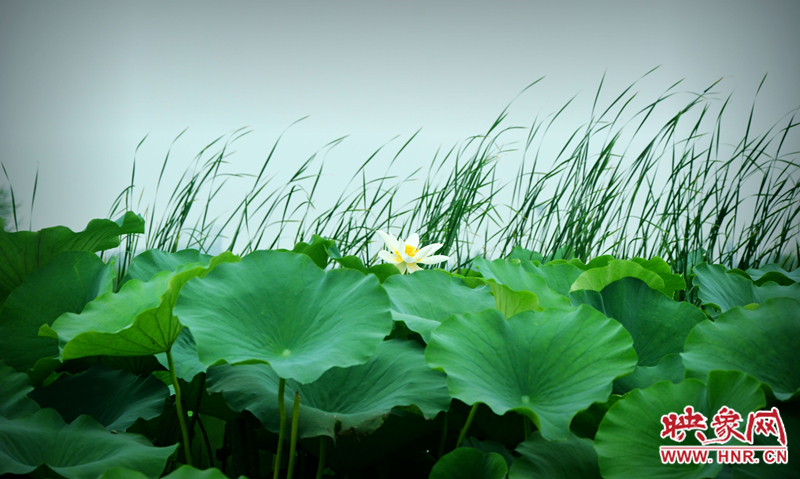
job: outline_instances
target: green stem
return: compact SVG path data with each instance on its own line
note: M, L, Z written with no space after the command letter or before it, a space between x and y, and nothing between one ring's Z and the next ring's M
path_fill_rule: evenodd
M291 433L287 479L292 479L295 460L296 445L298 429L299 417L300 403L301 399L298 391L296 391L294 400L293 409L291 429Z
M437 458L441 458L444 454L448 429L449 415L449 411L444 412L444 417L439 447L437 455Z
M459 435L455 448L457 449L461 445L465 438L466 434L478 408L479 404L476 402L472 407L469 414L467 419Z
M325 466L326 458L327 443L326 439L323 435L320 442L319 459L318 467L316 475L316 479L320 479L322 478Z
M181 399L181 392L175 370L174 362L170 349L166 353L176 398L176 407L178 418L182 433L185 456L187 465L192 466L190 446L187 428L184 417Z
M281 378L279 379L278 406L280 419L279 432L279 436L274 469L273 479L278 479L279 477L281 459L284 439L286 422L284 394L285 388L285 379Z
M525 439L526 441L529 437L531 433L531 421L529 417L527 416L523 416L524 434Z

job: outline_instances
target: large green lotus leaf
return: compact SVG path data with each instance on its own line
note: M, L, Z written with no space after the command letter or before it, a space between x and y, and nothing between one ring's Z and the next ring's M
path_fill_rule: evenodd
M540 253L523 248L520 246L514 246L511 253L507 257L507 259L512 260L512 259L534 261L539 262L540 264L544 262L544 257Z
M164 479L228 479L228 477L217 468L212 468L204 470L199 470L187 465L183 465L171 473L161 478ZM119 468L111 468L104 473L97 479L147 479L147 476L137 471L133 471L129 469ZM240 479L246 479L245 476L239 476Z
M400 274L400 270L393 264L385 263L378 264L367 268L358 257L350 255L348 256L333 258L342 268L353 269L361 272L364 274L373 274L378 277L379 280L382 284L388 277Z
M434 270L423 270L410 275L398 275L387 278L383 285L390 298L392 316L395 321L403 321L409 329L420 334L426 342L430 339L431 332L448 317L455 314L476 312L495 307L495 301L488 287L469 288L462 279Z
M767 282L771 281L783 285L789 285L795 283L800 283L800 268L794 270L790 272L785 270L777 264L771 263L756 269L752 268L745 271L751 278L756 285L760 286Z
M754 310L736 307L720 315L716 321L705 321L697 325L688 336L682 355L682 359L689 377L703 377L709 370L721 369L742 371L769 385L778 399L787 401L800 391L800 355L797 351L797 340L800 336L800 302L789 298L773 298Z
M499 454L504 458L509 469L516 459L516 458L502 443L492 440L481 441L474 437L467 437L460 447L464 447L476 449L485 454L492 452Z
M64 376L50 385L27 394L42 407L56 409L65 421L71 422L83 414L88 414L109 430L124 431L139 418L149 420L161 414L165 399L170 395L166 385L152 376L144 378L132 374L125 370L115 371L102 364L95 364L85 372L74 376Z
M143 436L124 433L112 434L89 416L84 415L67 425L54 409L43 409L32 415L13 419L0 418L0 474L29 474L41 466L46 466L56 473L68 479L94 479L112 467L121 467L140 472L150 478L157 478L163 470L169 457L178 445L160 448L153 447Z
M489 280L488 284L491 289L495 299L497 309L501 311L506 318L508 318L518 313L525 311L542 311L545 309L539 304L539 300L537 295L528 291L513 291L507 286Z
M545 279L548 286L554 291L564 296L568 296L571 287L574 282L584 272L574 264L563 260L556 260L540 266L534 264L530 270L541 276Z
M571 287L570 292L581 290L601 291L607 286L623 278L630 277L638 278L646 283L652 289L664 292L666 286L663 279L657 274L632 261L620 260L611 260L606 266L589 269L581 274L575 281Z
M666 380L677 384L685 379L685 368L679 353L667 354L657 362L655 366L642 366L638 365L634 372L630 375L619 378L615 381L614 390L615 394L623 394L635 388L644 389L658 382Z
M509 479L572 479L576 478L587 479L601 479L597 456L591 440L570 435L566 440L552 442L544 439L537 430L524 442L519 445L516 450L522 457L515 461L509 472Z
M574 265L583 271L586 271L590 269L599 268L607 266L609 262L616 259L611 255L601 255L590 260L589 263L584 263L578 258L573 258L568 261L569 263Z
M293 380L287 380L285 388L285 404L293 404L295 391L299 391L301 398L298 437L307 438L323 435L336 438L336 432L366 434L372 433L381 425L393 407L415 405L428 420L448 408L451 400L445 382L445 375L429 368L425 362L422 347L414 341L391 340L380 343L376 353L367 363L347 368L331 368L313 383L301 384ZM208 392L221 392L232 409L239 411L248 410L255 415L268 430L278 433L280 416L277 406L279 375L267 364L223 365L211 367L208 372ZM291 407L287 407L287 420L291 421Z
M655 366L665 355L682 352L687 335L696 325L705 319L703 312L692 304L675 301L653 289L640 279L632 277L625 277L608 285L596 294L600 296L602 307L601 312L621 323L634 339L634 345L638 358L638 366ZM583 296L575 296L575 302L582 300Z
M331 257L340 257L341 255L335 245L334 241L320 236L313 233L311 243L300 242L296 244L292 251L300 254L304 254L313 260L316 265L323 269L326 267ZM288 250L279 250L283 252Z
M570 308L569 300L549 287L545 278L537 273L535 265L529 261L514 262L501 259L489 261L479 257L474 259L474 266L479 269L484 278L504 285L515 291L528 291L537 295L540 306L544 308L553 308L566 309Z
M651 288L638 278L626 277L607 285L601 292L582 290L571 293L572 304L586 303L597 309L608 317L619 321L632 336L638 359L637 369L644 367L650 368L656 367L665 356L682 352L685 341L691 330L706 318L701 310L690 303L674 301L669 297ZM636 387L642 388L669 377L652 377L653 370L620 378L626 385L626 389L615 391L621 393ZM673 360L669 365L665 365L665 372L671 372L676 368ZM642 382L631 380L636 378L643 379ZM679 364L681 359L674 356Z
M25 396L34 389L26 373L18 373L18 372L0 360L0 416L11 419L17 417L31 414L39 410L39 406L32 400Z
M154 276L163 271L176 271L181 266L193 263L202 263L208 265L212 258L212 255L202 254L197 250L191 249L183 250L172 253L166 252L156 249L150 249L134 257L122 284L132 279L137 279L145 282L150 280Z
M428 479L450 479L454 478L465 479L504 479L509 471L505 460L500 454L492 452L485 454L476 449L463 447L456 449L440 458L431 471Z
M800 300L800 284L796 283L786 286L782 286L776 283L767 283L762 286L757 286L751 281L739 274L727 272L723 265L711 265L704 263L693 268L696 276L692 283L699 288L698 296L703 304L712 306L723 312L738 306L744 306L754 303L761 304L770 298L785 297Z
M130 280L116 293L106 293L87 305L81 314L67 313L58 318L51 327L43 326L39 334L58 338L62 360L94 355L125 356L151 355L168 351L180 333L182 326L172 311L181 288L195 277L201 278L221 263L238 261L238 257L227 251L213 258L208 265L200 264L185 269L179 268L177 272L166 271L158 274L148 281Z
M66 251L78 251L95 252L117 247L120 243L119 239L120 235L144 232L144 220L133 212L128 212L118 220L97 219L90 221L84 231L76 233L65 227L59 226L43 229L37 232L23 231L11 233L0 228L0 251L4 252L0 258L0 305L4 302L13 289L21 285L25 278L33 271L44 266L59 253Z
M52 324L62 313L80 313L88 303L101 294L112 291L113 286L114 270L113 263L106 264L93 253L78 251L67 251L58 255L41 268L34 271L10 294L0 310L0 355L6 363L18 370L23 371L33 367L40 358L58 357L58 344L56 339L38 336L38 331L43 324Z
M695 479L716 477L723 466L719 464L663 464L659 451L660 446L700 446L693 431L686 432L683 442L675 442L668 436L661 438L662 426L661 417L670 413L683 414L686 407L691 406L708 419L706 425L710 428L703 433L709 438L717 437L710 425L713 417L724 405L734 410L746 418L748 413L757 410L765 405L765 397L757 379L737 371L712 371L707 377L706 383L694 378L675 384L663 381L643 390L637 389L630 392L607 412L601 423L595 439L594 447L598 454L601 473L605 479L639 477L673 479ZM740 433L744 428L744 424L740 424Z
M646 269L659 275L665 283L665 287L662 291L669 297L672 298L675 292L681 290L686 290L686 284L682 275L673 273L668 263L659 257L655 257L649 260L641 258L632 258L631 261L635 262Z
M208 366L222 359L230 364L248 361L267 362L283 378L306 384L316 380L327 370L334 366L345 367L364 363L374 354L378 345L391 331L393 325L388 296L375 277L344 269L326 271L319 269L306 255L275 251L257 251L246 256L241 262L219 265L201 281L193 281L185 286L173 311L192 332L200 361Z
M585 305L571 311L547 309L540 313L525 311L506 320L498 310L489 310L473 315L459 315L451 317L435 330L424 354L428 365L447 372L447 384L451 395L467 404L485 403L499 416L511 410L527 416L535 423L544 437L551 440L564 439L569 435L569 423L573 416L593 403L606 401L612 389L613 379L634 371L636 359L632 338L619 323Z

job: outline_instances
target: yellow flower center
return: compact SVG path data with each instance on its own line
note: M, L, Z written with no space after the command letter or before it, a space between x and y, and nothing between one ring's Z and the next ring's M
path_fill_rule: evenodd
M409 245L406 245L404 251L408 256L412 257L419 252L419 250ZM400 261L403 261L403 259L399 252L395 251L395 254Z

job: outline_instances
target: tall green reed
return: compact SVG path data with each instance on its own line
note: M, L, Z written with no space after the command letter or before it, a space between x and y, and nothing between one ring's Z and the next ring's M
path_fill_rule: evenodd
M381 146L360 165L335 201L316 198L325 165L318 155L339 145L345 138L336 139L305 160L287 182L272 188L269 167L283 134L276 141L257 174L229 173L224 169L231 145L251 130L240 129L212 141L192 161L159 211L157 195L170 157L171 147L163 162L152 204L146 211L145 247L172 251L188 246L207 252L216 241L228 239L228 249L242 255L257 249L288 246L317 234L335 239L342 254L354 254L370 265L376 260L375 230L385 229L402 238L417 230L424 243L443 243L441 253L451 255L451 270L468 269L476 253L486 257L507 256L516 245L542 254L546 258L573 257L585 260L607 253L619 258L660 256L688 278L693 264L705 260L743 269L774 261L789 269L798 267L800 198L797 152L784 153L782 149L798 125L793 116L784 126L756 136L751 130L754 105L743 138L730 154L720 150L722 117L731 97L726 98L716 116L711 115L717 82L695 94L666 121L652 138L638 139L667 99L677 96L676 84L621 125L623 116L632 106L636 94L630 92L638 79L603 109L598 106L603 80L596 93L588 123L572 133L554 157L539 157L548 133L573 100L568 101L547 123L536 120L529 127L503 126L511 104L504 109L485 134L469 138L443 155L436 151L423 181L414 192L410 184L421 168L402 177L391 174L395 163L419 132L411 136L391 158L384 174L372 178L367 172L387 145ZM232 212L211 218L212 207L229 181L237 181L241 199ZM135 160L130 184L112 205L111 216L142 206L134 204ZM498 162L521 150L522 155L513 182L501 183ZM127 240L120 266L123 270L140 247L135 236ZM522 150L505 147L506 137L521 132L525 135ZM634 125L635 129L625 145L623 139Z

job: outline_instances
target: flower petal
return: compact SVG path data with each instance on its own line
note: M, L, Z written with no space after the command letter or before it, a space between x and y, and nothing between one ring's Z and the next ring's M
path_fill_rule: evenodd
M449 257L444 255L434 255L427 257L418 261L419 263L424 264L437 264L442 262L449 261Z
M443 245L444 244L439 243L435 243L433 244L428 245L422 249L427 249L426 254L426 256L434 253L438 251Z
M414 259L418 260L423 259L432 253L433 247L436 245L427 245L422 248L414 255Z
M398 263L396 265L400 272L400 274L405 274L407 267L406 263L402 262Z
M388 248L392 251L398 251L400 248L396 239L392 236L378 229L377 232L384 242Z
M409 274L418 271L422 270L421 266L420 268L416 263L412 263L407 265Z
M379 257L388 263L392 263L396 264L402 262L400 258L395 254L391 252L384 250L378 251L378 253Z
M419 235L416 233L412 233L405 242L406 246L410 246L414 249L417 249L419 245Z

